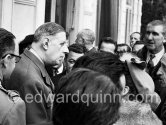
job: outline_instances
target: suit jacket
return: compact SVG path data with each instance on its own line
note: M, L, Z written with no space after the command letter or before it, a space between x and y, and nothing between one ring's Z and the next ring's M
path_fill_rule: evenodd
M27 125L32 125L30 124L37 125L52 125L52 117L53 96L54 86L48 74L45 69L44 64L32 53L28 50L26 49L22 55L21 56L21 60L17 63L15 68L11 76L11 78L9 82L6 87L8 89L17 90L20 94L21 98L25 101L26 107L26 117ZM11 82L14 81L14 83Z
M159 62L152 70L151 74L149 74L152 78L154 82L155 86L155 90L160 96L162 99L161 95L161 91L163 87L166 87L166 53L165 53ZM146 61L147 55L147 51L148 51L146 47L142 47L144 48L140 50L137 55L143 60ZM166 51L166 47L165 45L165 49Z
M88 55L89 53L93 53L97 52L97 50L94 46L91 50L87 51Z
M155 90L159 95L161 99L161 102L157 108L155 112L160 119L162 120L163 124L164 125L166 125L166 53L165 53L157 65L152 71L152 73L150 74L154 81L155 85ZM138 52L138 56L144 60L146 60L147 52L147 48L145 47ZM164 44L165 49L166 51L166 47Z
M164 125L166 125L166 88L165 87L161 89L163 89L161 92L161 100L162 100L160 104L156 110L155 112L160 119L162 120L163 124Z
M62 73L53 75L53 67L51 66L46 66L46 69L49 75L50 76L53 83L55 87L55 92L58 90L59 86L59 81L61 78L62 77L66 75L67 73L65 66L64 65Z

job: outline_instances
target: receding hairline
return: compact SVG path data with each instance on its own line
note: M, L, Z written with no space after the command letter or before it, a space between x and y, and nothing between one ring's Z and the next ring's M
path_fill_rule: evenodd
M49 23L46 23L42 25L37 28L34 34L34 42L36 42L40 40L43 36L55 36L59 33L63 32L66 33L64 28L60 25L56 23L52 22L47 22Z
M162 33L165 37L166 33L166 22L159 20L155 20L151 22L147 24L147 25L146 29L151 26L155 27L159 26L162 27L163 31Z
M141 33L139 32L134 32L132 34L131 32L130 38L133 34L137 34L140 35L141 38Z

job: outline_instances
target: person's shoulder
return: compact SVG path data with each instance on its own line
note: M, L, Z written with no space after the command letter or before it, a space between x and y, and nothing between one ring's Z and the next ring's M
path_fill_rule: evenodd
M16 77L26 78L30 76L36 76L36 74L39 74L39 70L38 66L33 63L29 58L23 55L20 61L17 63L15 68L12 74L16 74Z
M5 118L6 116L7 118L7 114L8 116L11 112L13 113L17 113L18 109L19 110L23 112L25 112L25 105L24 101L23 101L18 93L18 92L10 90L7 90L2 87L0 87L0 101L1 99L0 104L0 124Z
M0 98L3 98L4 101L1 102L4 103L5 102L11 104L20 103L24 104L24 102L21 98L18 92L14 90L8 90L4 89L1 85L0 90Z

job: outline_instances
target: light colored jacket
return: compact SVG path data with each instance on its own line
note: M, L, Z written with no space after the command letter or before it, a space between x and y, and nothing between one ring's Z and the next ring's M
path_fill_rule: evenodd
M20 98L19 94L13 91L8 90L4 89L0 84L0 101L1 99L0 104L0 125L26 125L26 114L25 110L26 110L24 101Z
M151 109L150 105L145 103L141 103L137 101L127 101L123 100L122 104L119 111L120 113L120 119L113 125L162 125L162 123L156 115Z

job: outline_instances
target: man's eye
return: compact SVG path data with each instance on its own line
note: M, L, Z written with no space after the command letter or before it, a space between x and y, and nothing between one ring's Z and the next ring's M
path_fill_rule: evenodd
M14 58L14 56L10 55L9 57L10 59Z
M68 60L69 63L74 64L75 62L75 60Z
M62 46L66 45L65 44L65 42L59 44Z

